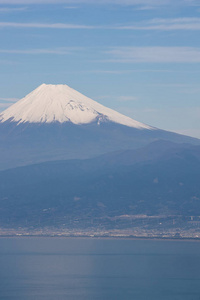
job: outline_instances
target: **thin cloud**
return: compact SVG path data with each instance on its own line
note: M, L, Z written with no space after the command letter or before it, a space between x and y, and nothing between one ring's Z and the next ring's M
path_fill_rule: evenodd
M173 19L154 19L143 22L139 22L132 25L113 26L113 29L124 30L159 30L163 31L182 30L200 30L200 18L175 18Z
M0 7L0 13L6 13L19 12L26 11L27 9L27 7Z
M91 4L104 5L108 4L123 5L153 5L160 6L176 2L181 2L178 0L174 1L170 0L161 0L163 1L155 0L107 0L0 0L0 4L74 4L80 4L78 3L85 4Z
M162 87L179 88L181 88L181 89L185 87L186 87L190 89L195 88L200 85L194 84L178 83L156 83L152 84L152 83L147 85L157 87L159 87L157 86Z
M17 63L13 61L4 60L0 60L0 64L3 65L13 65Z
M141 11L150 10L154 10L155 8L155 6L150 6L146 5L144 6L140 6L135 8L135 10Z
M78 9L80 7L76 6L65 6L64 9Z
M13 103L19 100L18 98L0 98L0 102L4 101L2 102L8 102Z
M184 47L113 47L104 52L108 57L104 61L108 62L131 63L200 63L200 48ZM0 53L11 54L41 55L45 54L54 55L73 55L84 51L88 52L88 48L78 47L59 47L61 48L43 49L12 49L14 50L6 49L0 49ZM93 73L116 74L120 74L136 72L138 70L91 70L87 72ZM169 70L144 69L146 70L140 70L140 72L172 72ZM0 62L1 63L9 63L4 61Z
M48 54L63 55L74 54L75 51L80 51L84 49L82 48L74 48L76 47L70 48L70 47L68 48L64 48L46 49L25 49L21 50L13 49L15 50L4 49L0 49L0 53L13 54L31 54L33 55Z
M119 73L119 75L124 74L132 72L128 70L88 70L90 71L85 71L83 72L91 73L102 74L100 73L105 74L114 74L118 75Z
M91 29L98 28L93 26L74 24L56 23L51 24L49 23L26 23L8 22L0 22L0 28L21 28L34 28L43 29L41 28L48 29Z
M200 63L200 48L184 47L115 47L105 53L110 55L110 62L133 63Z
M179 93L184 94L188 94L190 95L195 94L200 95L200 87L198 86L192 88L191 86L191 88L187 88L187 84L186 87L184 84L183 88L179 91Z
M0 111L2 111L12 105L10 104L12 103L0 103Z
M134 96L126 96L128 95L120 96L106 95L102 95L94 98L97 98L95 99L104 100L113 100L119 102L125 102L138 101L139 99L138 97Z
M177 70L163 69L130 69L132 70L128 69L130 70L96 70L84 71L84 73L87 72L87 73L108 74L115 74L117 75L135 73L135 72L138 73L138 72L143 73L151 72L152 73L169 73L180 72L184 72L181 70L182 71ZM188 70L187 72L189 72ZM194 72L193 70L192 72ZM200 72L199 70L198 72Z
M133 101L137 101L138 99L138 97L132 96L120 96L116 99L121 102Z
M199 6L199 0L192 0L194 1L188 0L161 0L163 1L157 0L107 0L0 0L0 4L13 5L24 4L28 5L37 4L69 4L74 5L78 4L99 5L109 5L130 6L147 6L151 7L152 6L157 7L170 6Z
M18 101L20 99L16 98L0 98L0 112L6 109L14 103Z
M90 29L88 30L95 29L130 30L138 31L139 30L146 30L150 31L158 30L162 31L185 30L200 30L200 18L184 18L164 19L160 19L153 19L143 22L139 22L129 25L119 25L105 26L107 25L102 26L88 25L83 24L53 23L29 23L7 22L0 22L0 28L26 28L47 29Z

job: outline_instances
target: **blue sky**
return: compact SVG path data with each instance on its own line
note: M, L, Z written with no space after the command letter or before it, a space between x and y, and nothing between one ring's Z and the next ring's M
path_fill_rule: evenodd
M26 0L0 0L0 112L4 109L43 83L61 83L66 84L99 102L139 121L164 129L179 132L200 138L200 1L190 0L104 0Z

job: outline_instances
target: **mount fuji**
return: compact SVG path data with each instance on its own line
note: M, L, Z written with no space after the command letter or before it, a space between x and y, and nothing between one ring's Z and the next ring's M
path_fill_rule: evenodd
M154 129L149 126L143 124L136 121L102 105L78 92L66 85L50 85L42 84L42 85L2 113L0 116L0 121L4 122L9 120L18 124L23 123L52 123L57 122L62 123L69 122L78 125L87 124L95 122L99 125L104 122L113 122L130 127L144 129Z
M200 145L200 140L174 133L158 129L134 120L100 104L78 92L66 85L61 85L43 84L22 99L17 102L0 114L0 170L52 160L75 159L91 158L109 152L127 149L134 149L142 147L160 139L180 143L188 143L196 145Z

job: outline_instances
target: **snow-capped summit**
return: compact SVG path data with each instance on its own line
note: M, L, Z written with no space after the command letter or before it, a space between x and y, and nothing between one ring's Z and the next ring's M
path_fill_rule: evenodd
M131 127L141 129L153 129L152 127L136 121L113 110L106 107L87 97L66 85L62 85L42 84L32 92L17 102L0 114L0 124L6 121L17 122L17 124L24 123L47 123L58 122L62 123L66 122L70 122L77 125L95 122L100 123L109 121Z

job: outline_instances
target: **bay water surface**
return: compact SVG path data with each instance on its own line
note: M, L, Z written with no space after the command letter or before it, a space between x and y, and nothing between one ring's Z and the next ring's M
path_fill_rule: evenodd
M118 239L47 238L30 238L0 238L0 300L97 300L200 300L200 242L192 241L146 240Z

